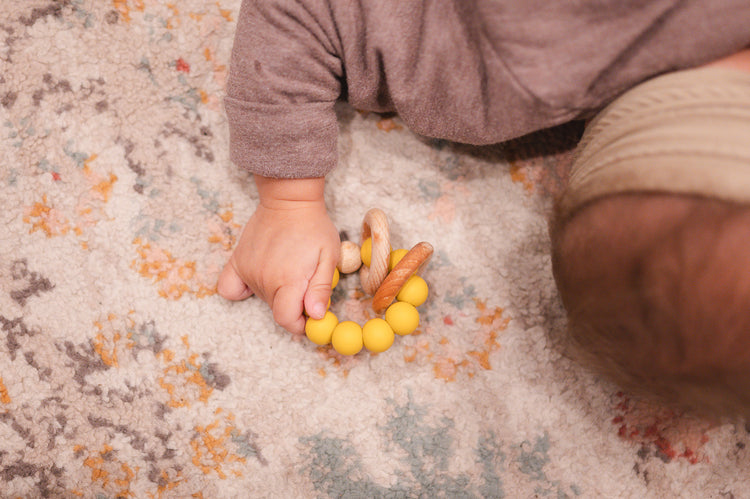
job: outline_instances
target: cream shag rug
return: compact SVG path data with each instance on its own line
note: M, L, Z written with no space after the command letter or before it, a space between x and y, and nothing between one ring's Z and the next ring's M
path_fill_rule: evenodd
M0 493L1 497L193 497L216 498L243 497L749 497L748 428L693 419L639 403L565 358L557 343L565 324L551 275L545 218L568 164L576 127L564 128L498 147L469 148L414 136L396 117L363 114L341 105L340 167L329 178L327 199L338 228L356 238L366 209L380 206L390 217L395 247L429 240L437 251L424 276L432 288L418 334L398 339L388 353L345 358L275 328L268 307L252 299L234 305L215 295L215 279L258 199L248 175L228 162L226 122L221 103L239 0L198 1L114 0L0 0ZM334 309L344 317L364 321L370 304L357 293L358 277L345 277L334 295Z

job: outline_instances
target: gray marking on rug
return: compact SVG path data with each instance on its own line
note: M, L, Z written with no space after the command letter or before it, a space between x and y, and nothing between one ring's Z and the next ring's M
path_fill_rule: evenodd
M325 493L330 497L355 497L382 498L389 496L407 496L408 488L398 484L389 490L361 476L362 463L353 446L343 439L325 436L321 434L300 438L300 442L309 448L310 464L306 471L316 490Z
M52 369L48 367L43 368L36 362L35 357L35 352L24 352L24 358L29 366L30 366L36 370L39 376L40 380L44 380L49 381L52 373Z
M47 450L51 451L56 448L57 443L56 440L58 436L64 435L67 424L67 417L63 414L59 414L55 416L54 421L57 425L56 427L53 423L47 424L47 431L48 437Z
M395 445L407 455L402 460L405 467L395 469L396 483L386 487L376 483L369 477L353 444L347 439L328 435L323 432L310 436L300 438L300 443L307 447L309 460L304 470L318 492L332 497L405 498L417 497L482 498L503 499L505 495L501 473L506 472L506 454L502 449L503 445L492 431L484 432L479 438L474 450L481 473L475 479L465 473L452 473L448 467L457 445L454 439L454 421L443 416L435 422L428 422L428 408L414 404L410 394L407 402L401 406L391 400L393 414L380 429L385 449ZM574 484L565 486L558 480L549 480L544 468L549 464L550 437L547 433L532 442L528 440L509 447L515 456L512 462L516 463L519 471L536 483L535 497L555 496L561 499L580 496L583 492ZM382 459L389 460L386 454Z
M202 206L208 211L212 213L218 213L220 205L220 193L206 189L202 180L196 177L191 177L190 180L194 185L196 189L196 193L204 200Z
M164 421L165 417L165 415L171 412L172 410L170 407L163 403L157 403L157 404L154 415L158 420Z
M53 465L48 468L41 467L21 460L19 460L14 463L4 467L0 471L0 477L4 482L9 482L16 478L23 478L38 477L33 481L38 491L38 497L46 498L55 497L67 497L65 489L60 482L64 469Z
M559 480L550 480L547 476L544 470L545 466L551 462L551 458L549 457L550 441L549 435L546 431L543 436L536 438L533 444L529 441L525 441L521 443L521 453L516 460L519 466L520 471L528 476L539 484L535 491L536 494L542 496L555 495L560 499L572 497L564 488ZM575 485L570 485L569 490L575 496L579 496L581 493L580 489Z
M261 453L259 445L255 441L257 435L252 432L248 431L244 433L238 431L235 428L231 433L231 440L237 447L237 452L241 455L247 458L255 458L261 464L265 466L268 462Z
M29 271L26 258L14 261L11 265L11 275L13 280L23 282L23 288L11 291L10 294L11 298L21 306L25 306L27 300L33 296L38 296L43 292L48 292L56 287L49 280L37 272Z
M69 81L63 79L58 81L54 81L53 77L50 73L46 73L43 77L42 81L46 87L44 88L35 90L32 94L32 98L34 106L39 106L42 100L48 95L55 95L61 93L72 93L73 90Z
M455 498L500 497L491 495L484 496L472 486L470 477L463 473L451 474L448 467L455 443L452 435L453 421L444 417L436 424L430 424L425 421L428 410L415 404L410 398L403 406L391 401L394 406L394 413L385 425L380 428L386 448L394 444L406 453L405 468L396 471L397 480L394 485L387 487L376 484L365 473L361 458L349 440L319 434L300 438L300 442L308 448L310 459L306 471L316 490L332 497L357 497L380 498L409 497L446 497Z
M64 353L73 363L74 374L73 379L78 382L80 386L84 386L86 382L85 378L90 374L96 372L105 371L110 368L103 361L95 352L91 345L77 347L71 342L67 341L62 345L56 345L59 350ZM94 387L94 394L101 394L101 388Z
M113 25L119 22L119 13L115 10L110 10L104 17L105 22L108 24Z
M123 147L124 151L124 158L127 164L128 168L136 174L136 180L133 186L133 190L139 194L143 194L144 188L147 184L145 178L146 170L143 164L133 159L132 154L135 148L135 144L130 140L122 137L118 137L115 142Z
M6 109L10 109L13 105L17 99L18 94L13 91L9 91L5 93L0 98L0 105Z
M94 95L105 97L108 95L101 89L105 86L106 82L101 76L97 78L88 78L86 82L82 83L76 92L76 96L78 100L88 100ZM106 102L103 103L108 106Z
M215 158L214 154L208 146L202 143L203 137L212 137L212 131L207 127L203 125L200 129L201 136L190 134L180 129L174 124L167 122L160 134L161 137L168 138L175 136L184 140L190 144L194 150L195 156L206 160L207 162L212 163Z
M132 332L131 340L133 341L133 349L135 354L143 350L148 350L155 354L157 354L163 351L163 346L167 336L160 335L156 329L155 321L151 320L146 322L139 324L136 330Z
M650 481L649 473L647 469L642 470L640 463L636 462L633 467L633 470L637 477L641 478L643 481L645 486L648 488Z
M488 498L489 497L501 499L505 497L502 480L497 471L501 468L505 459L505 455L501 450L501 445L497 440L494 432L489 432L480 438L477 453L479 463L482 465L483 470L481 475L484 483L480 487L480 492L483 497Z
M231 382L231 378L226 374L220 371L218 364L205 362L201 366L199 370L200 373L209 386L222 392Z
M8 413L0 413L0 422L1 422L7 425L17 434L24 440L29 448L35 448L35 438L31 433L31 429L23 427L12 414Z
M525 441L522 443L521 454L517 459L519 466L519 470L533 479L539 481L546 481L547 478L543 467L551 461L548 454L550 446L548 433L545 433L542 437L538 437L532 446L531 442Z
M454 443L452 431L454 426L453 420L446 417L441 418L439 424L435 426L428 426L424 421L427 411L424 407L416 405L410 393L407 404L394 407L395 415L389 419L383 429L389 441L399 446L407 455L406 460L414 477L420 484L423 490L430 495L434 491L453 489L457 490L466 486L468 479L462 475L454 479L447 476L442 477L440 473L447 470Z
M452 305L456 308L460 310L464 308L466 302L470 302L476 294L476 290L473 284L466 284L466 278L462 277L460 280L460 285L456 286L456 291L451 291L446 294L444 301Z
M15 478L19 477L22 478L26 478L34 475L39 471L39 467L32 464L21 461L19 461L11 465L4 467L0 472L0 476L4 481L9 482Z
M50 16L60 19L62 19L63 9L71 4L71 0L53 0L45 7L34 7L28 17L22 16L19 17L19 22L25 26L30 27L34 25L38 21L46 18Z
M21 318L12 319L12 320L0 315L0 331L6 332L6 346L8 350L11 361L15 360L17 351L20 349L19 337L31 337L39 334L39 330L33 330L27 327Z
M116 424L112 421L103 417L98 417L89 413L87 420L93 428L109 428L122 435L128 438L131 446L138 451L145 452L145 448L147 443L147 438L138 432L123 424Z
M0 24L0 30L4 31L6 34L4 41L6 48L5 52L5 56L2 60L9 63L13 62L12 56L15 53L14 48L15 43L21 40L23 38L15 34L15 30L13 26L7 26L3 24Z
M169 447L169 442L172 436L172 432L166 433L161 433L158 431L156 431L154 436L161 441L164 448L162 455L159 459L173 459L177 454L176 450ZM153 461L157 461L153 454L149 454L149 457L153 457ZM152 468L156 471L156 468Z

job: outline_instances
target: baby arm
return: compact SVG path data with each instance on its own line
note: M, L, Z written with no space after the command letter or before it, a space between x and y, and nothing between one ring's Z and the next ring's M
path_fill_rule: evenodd
M270 305L275 322L292 333L301 334L305 326L304 310L313 318L323 318L330 295L334 270L339 254L340 242L337 230L328 216L324 200L324 178L276 179L256 175L255 180L261 201L246 226L231 257L220 276L217 287L220 295L228 300L241 300L255 294Z
M244 0L240 10L232 55L225 102L230 134L230 157L236 165L254 173L260 200L217 284L219 295L231 300L239 300L255 294L270 305L276 323L294 333L303 333L305 321L303 310L316 319L324 316L340 244L338 234L326 211L323 194L325 175L336 165L338 128L334 105L341 95L342 65L338 55L341 51L327 2L310 1L288 2L277 0Z

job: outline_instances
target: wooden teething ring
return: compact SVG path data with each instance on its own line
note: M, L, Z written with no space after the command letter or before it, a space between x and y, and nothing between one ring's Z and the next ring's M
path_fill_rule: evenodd
M374 295L372 306L374 311L378 314L382 314L392 302L408 279L419 271L429 260L433 252L433 246L426 242L420 242L413 247L394 267L384 280Z
M362 243L368 238L372 238L371 262L369 268L363 265L360 271L360 279L362 287L365 293L369 295L374 295L388 274L388 266L390 254L390 241L387 217L383 211L374 207L368 211L365 216L362 227L361 238Z
M377 314L384 314L385 318L372 318L362 326L352 321L341 321L329 310L322 319L308 318L305 325L305 333L310 340L321 346L331 344L334 350L343 355L355 355L364 347L375 353L383 352L392 346L396 334L402 336L411 334L419 326L419 315L416 308L426 300L428 292L426 283L417 281L403 295L399 294L406 284L430 259L434 249L429 243L421 242L408 251L398 249L398 254L406 252L389 273L389 263L391 259L391 250L387 218L380 209L371 209L366 213L362 228L362 244L369 238L371 243L370 265L361 267L360 278L362 287L366 294L373 295L372 306ZM341 256L333 279L332 288L338 281L339 272L355 272L362 263L360 256L364 252L355 244L345 241L341 245ZM395 297L400 302L390 306Z

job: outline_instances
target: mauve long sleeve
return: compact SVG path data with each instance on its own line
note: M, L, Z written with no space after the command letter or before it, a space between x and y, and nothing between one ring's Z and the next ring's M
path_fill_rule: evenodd
M238 165L260 175L282 178L323 176L335 166L338 134L334 103L343 97L359 110L396 111L409 128L423 135L474 144L495 143L591 114L627 88L647 78L671 70L695 66L750 46L750 0L571 0L559 3L542 0L243 0L231 60L225 107L229 121L231 159Z

